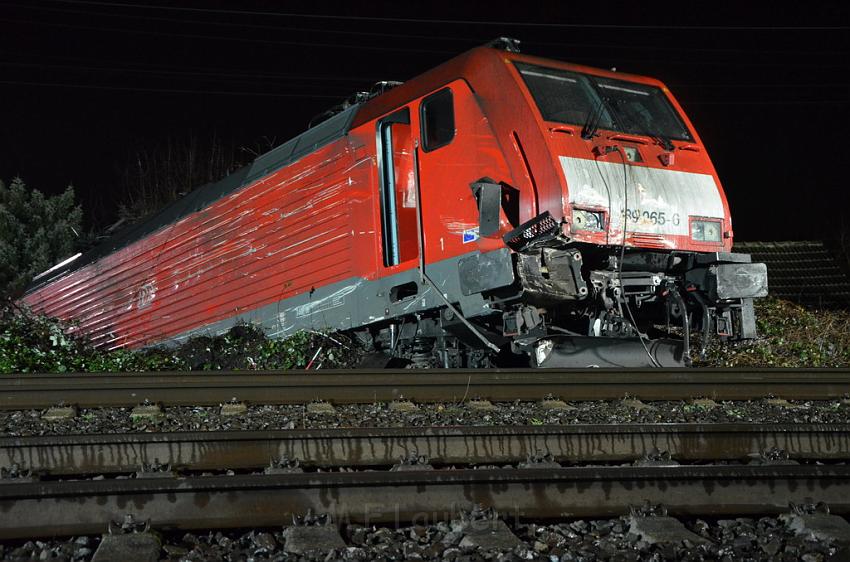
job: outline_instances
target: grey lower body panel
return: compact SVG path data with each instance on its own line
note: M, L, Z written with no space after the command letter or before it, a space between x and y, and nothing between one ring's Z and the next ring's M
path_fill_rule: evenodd
M422 282L417 267L396 274L373 280L355 277L333 283L296 296L224 319L180 334L157 344L179 344L194 336L222 334L237 324L248 324L261 328L270 338L284 338L302 330L348 330L415 313L441 308L446 304L431 285ZM492 314L489 303L480 293L508 285L514 281L512 256L508 248L482 254L477 251L427 265L425 270L448 300L458 305L462 313L468 318ZM412 283L416 285L416 294L394 301L394 288Z

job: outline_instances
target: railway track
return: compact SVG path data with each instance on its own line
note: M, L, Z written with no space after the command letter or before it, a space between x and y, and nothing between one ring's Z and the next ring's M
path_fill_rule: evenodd
M0 466L16 465L50 477L87 474L134 473L143 465L162 463L177 471L236 470L261 469L279 458L296 459L307 469L349 467L388 467L411 455L422 455L436 466L520 463L530 456L544 453L563 463L619 463L635 461L661 450L678 462L745 461L765 451L779 450L795 460L845 461L850 459L850 424L634 424L495 427L457 427L251 431L42 436L0 438Z
M789 503L807 505L826 500L834 514L850 514L850 423L804 424L661 424L398 428L97 434L0 438L0 466L19 465L24 471L0 481L0 540L104 532L109 522L130 515L162 531L174 530L276 527L310 512L331 515L338 521L368 525L444 521L480 506L519 520L616 517L643 503L662 504L673 517L787 514ZM495 401L538 400L550 394L572 400L615 400L627 395L644 400L679 400L703 396L721 400L746 400L774 396L788 399L831 400L850 394L850 370L668 370L614 371L574 370L186 373L71 375L30 375L0 378L0 409L46 408L60 402L86 407L135 406L146 399L166 406L215 405L234 399L261 404L299 404L321 399L336 403L370 403L405 398L420 402L464 401L477 396Z
M159 529L194 529L277 526L290 523L294 517L311 512L331 514L336 520L366 524L434 521L480 505L517 518L609 517L628 513L630 507L648 502L663 503L670 514L708 516L787 513L789 502L801 504L827 499L833 513L850 513L850 466L807 465L803 466L718 466L519 468L479 470L430 470L161 478L59 482L6 483L0 487L1 539L103 532L108 521L121 519L127 512Z
M402 397L420 402L457 401L477 397L498 401L537 400L548 394L574 400L613 400L627 395L645 400L679 400L702 396L723 400L747 400L770 396L806 400L826 400L850 394L850 369L635 369L625 370L588 369L505 369L501 370L429 370L237 372L157 373L131 374L59 374L0 376L0 409L46 408L61 402L85 407L134 406L147 399L167 406L220 404L233 398L253 403L272 404L300 404L320 399L341 404L396 400Z
M336 520L368 524L442 520L479 505L516 518L610 517L627 513L632 506L659 502L676 517L787 513L788 505L828 500L833 513L850 513L850 466L840 463L850 458L850 425L663 424L622 426L608 425L583 426L351 429L311 431L229 432L5 438L0 443L0 464L15 462L47 478L39 480L7 478L0 487L0 539L103 532L109 521L121 520L127 513L162 530L277 526L309 512L331 514ZM760 451L778 448L797 463L783 459L777 464L745 464ZM168 471L116 477L116 473L132 472L153 459L171 464ZM301 467L253 472L282 456L301 460ZM661 449L674 459L625 465ZM401 456L428 456L428 463L394 465ZM199 470L238 470L230 475L199 475ZM548 453L545 460L522 462L530 455ZM567 464L609 463L605 465L571 466Z

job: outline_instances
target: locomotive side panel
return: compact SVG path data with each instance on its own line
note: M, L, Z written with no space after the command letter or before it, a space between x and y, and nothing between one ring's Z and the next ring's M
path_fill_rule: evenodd
M478 235L478 206L471 184L482 177L510 178L510 173L489 123L465 80L454 80L352 129L349 134L352 144L371 146L374 156L370 185L372 212L369 230L359 231L360 247L368 248L376 266L361 278L352 296L356 325L365 325L406 314L442 307L444 303L427 284L423 285L418 270L420 253L417 214L421 204L425 263L429 274L468 314L490 313L477 291L462 292L458 263L463 259L500 249L498 261L503 266L501 276L481 284L509 284L514 278L506 272L511 261L497 233L489 241ZM441 96L452 102L443 106L441 112L449 108L452 133L439 147L428 147L422 117L429 108L429 101ZM388 250L386 238L398 236L398 248ZM504 232L512 227L503 211L499 219ZM358 225L367 224L358 210ZM413 152L418 152L418 167L414 166ZM391 154L387 149L383 142L392 143ZM389 193L382 187L389 180ZM393 199L389 203L381 199L389 196Z
M468 315L490 313L479 293L489 285L479 282L473 290L461 288L459 260L502 247L481 263L500 274L491 283L510 284L513 280L509 257L496 233L489 239L479 238L477 201L469 184L483 177L511 178L500 148L474 94L462 79L443 86L452 92L451 110L455 127L451 142L434 150L420 150L420 167L413 167L413 141L420 141L422 96L409 102L410 122L397 130L391 145L403 260L390 266L383 262L376 128L380 118L350 130L347 136L125 247L50 283L25 297L34 310L77 320L80 332L88 334L97 345L110 348L143 346L164 341L181 340L197 333L218 333L243 320L263 326L273 338L306 328L353 328L404 314L438 308L444 305L441 297L420 283L417 269L419 250L417 214L421 202L426 256L431 275ZM499 220L502 232L514 227L502 211ZM422 181L423 202L417 201L416 181ZM399 293L398 288L415 284L416 291Z
M159 308L152 311L152 328L162 330L153 336L157 340L188 332L194 328L240 315L245 312L350 276L352 272L351 249L350 207L347 195L352 159L346 141L338 141L312 157L261 180L255 188L234 200L231 209L203 226L195 244L187 248L182 236L162 252L160 271L164 285L173 287L175 295L182 287L189 293L171 300L163 299ZM217 209L213 206L208 213L214 216Z
M25 299L36 311L79 321L79 331L92 337L96 345L107 347L137 347L179 335L311 289L352 276L352 257L349 190L352 171L364 164L354 161L346 140L341 139L294 164L284 168L147 237L30 294Z

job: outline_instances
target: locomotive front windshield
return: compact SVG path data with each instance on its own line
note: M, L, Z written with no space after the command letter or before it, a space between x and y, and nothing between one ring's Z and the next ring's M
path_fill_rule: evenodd
M625 133L679 140L692 141L693 137L662 91L656 87L642 84L520 63L515 63L545 120L584 126L593 120L595 127Z

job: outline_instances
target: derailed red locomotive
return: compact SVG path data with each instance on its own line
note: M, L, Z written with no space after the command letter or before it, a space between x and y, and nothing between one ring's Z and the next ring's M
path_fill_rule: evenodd
M417 366L483 366L529 355L534 366L617 366L672 365L689 361L691 333L734 339L755 337L753 299L767 295L767 268L732 250L733 231L727 199L705 148L676 100L659 80L519 54L514 40L502 39L463 54L411 80L331 111L321 122L224 179L199 188L155 216L98 247L37 277L23 300L36 311L78 322L78 329L102 348L139 347L178 342L200 333L220 333L239 323L254 323L275 338L303 329L347 330L369 348Z

